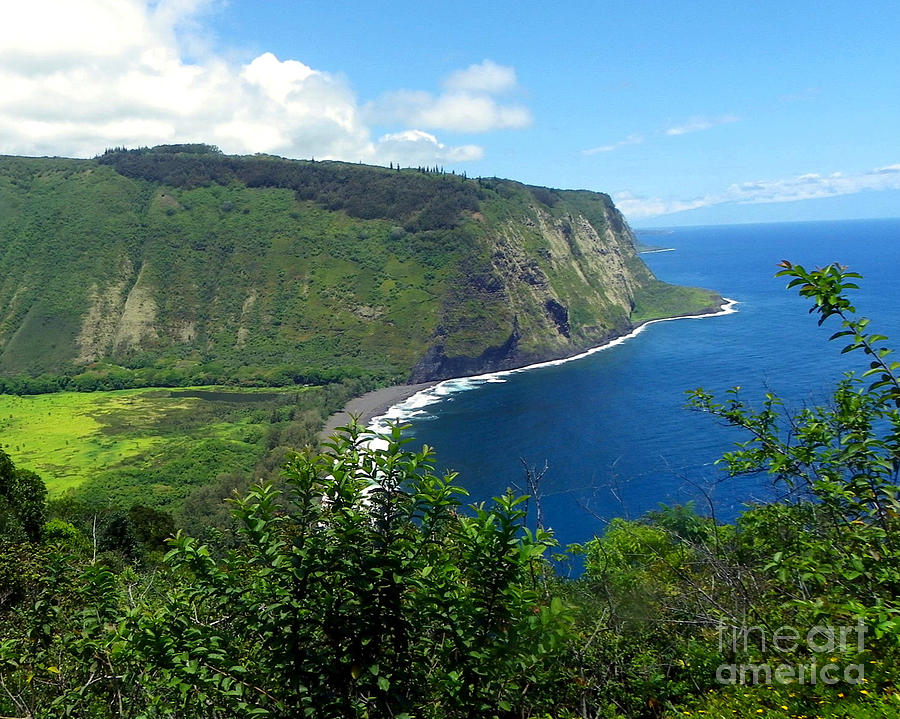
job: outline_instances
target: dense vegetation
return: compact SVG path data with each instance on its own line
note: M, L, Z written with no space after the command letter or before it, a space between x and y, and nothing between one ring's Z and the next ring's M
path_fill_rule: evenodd
M144 505L171 513L179 527L201 530L230 525L228 514L220 502L237 488L245 492L251 482L278 475L290 449L316 443L324 420L355 396L373 387L371 383L348 379L342 382L318 386L258 390L208 387L76 393L69 392L31 396L0 396L0 449L16 457L17 466L40 474L54 503L62 498L95 507Z
M462 224L464 211L475 212L484 196L483 183L468 182L461 176L421 170L405 171L335 162L287 162L275 156L232 157L224 155L211 145L184 145L109 151L99 158L99 163L111 165L123 175L174 187L191 188L213 184L226 185L237 182L249 187L286 188L294 191L298 200L315 202L329 210L342 210L352 217L363 219L387 219L402 225L407 232L452 229Z
M0 170L0 393L26 394L219 384L246 386L321 385L350 378L384 383L461 374L573 353L630 327L634 306L641 306L640 320L662 311L688 312L716 305L711 293L681 294L654 279L635 254L630 232L606 195L532 188L506 180L475 180L430 169L392 169L332 162L293 161L267 156L230 157L207 145L178 145L136 150L112 150L93 160L1 157Z
M461 508L453 476L434 476L431 452L405 450L399 427L380 449L368 445L351 426L319 452L308 449L289 458L280 481L259 483L232 503L235 532L213 532L203 542L182 533L162 545L172 526L165 514L147 507L88 514L45 503L38 478L0 454L0 521L6 526L0 560L0 714L19 717L685 717L888 717L900 715L900 604L900 484L900 382L884 337L870 332L849 301L856 276L837 266L811 271L786 263L781 274L811 300L821 322L840 320L835 337L866 358L867 370L838 384L830 404L787 416L771 394L757 410L732 393L722 402L700 389L690 394L694 408L746 429L748 440L722 458L730 473L767 472L785 491L782 501L749 508L733 525L722 525L688 507L665 507L637 521L615 520L601 536L573 550L583 557L584 574L566 581L552 571L553 535L527 520L535 501L504 495L488 506Z

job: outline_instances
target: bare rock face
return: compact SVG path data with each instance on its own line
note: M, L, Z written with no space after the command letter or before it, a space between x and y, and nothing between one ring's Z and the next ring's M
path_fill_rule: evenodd
M501 345L488 347L477 357L461 356L447 356L443 345L438 343L432 344L417 365L411 377L411 383L415 383L447 378L476 375L491 372L501 368L517 366L519 336L516 327L506 340Z
M462 276L457 287L445 303L444 312L427 351L411 372L410 381L425 381L510 368L571 355L600 344L632 328L630 317L637 291L657 281L636 255L633 235L606 195L555 191L553 206L533 201L502 217L486 214L481 263L471 258L469 274ZM457 313L457 308L467 300L479 308L479 312ZM569 195L577 195L578 202L567 202ZM585 204L587 212L578 211Z
M556 325L560 334L568 338L570 337L570 332L568 314L567 308L551 297L545 301L544 305L547 312Z

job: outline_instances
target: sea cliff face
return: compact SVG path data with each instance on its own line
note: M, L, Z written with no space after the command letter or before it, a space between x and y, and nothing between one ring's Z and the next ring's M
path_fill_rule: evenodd
M495 179L473 180L445 173L259 157L228 157L206 146L175 146L148 150L111 152L96 160L0 158L0 375L125 371L170 380L228 377L235 381L280 383L363 372L394 381L438 379L499 369L572 354L631 328L638 312L645 319L660 307L697 311L717 301L711 293L690 294L656 281L636 254L633 237L607 195L583 191L558 191Z
M414 382L477 374L570 356L632 330L634 310L642 298L654 293L676 294L684 290L658 282L636 253L633 234L607 195L582 191L548 191L544 188L529 188L508 183L521 191L514 200L488 206L482 218L481 256L470 259L466 270L448 293L439 323L424 355L414 368L409 379ZM683 313L715 311L722 301L714 292L686 292L679 301Z

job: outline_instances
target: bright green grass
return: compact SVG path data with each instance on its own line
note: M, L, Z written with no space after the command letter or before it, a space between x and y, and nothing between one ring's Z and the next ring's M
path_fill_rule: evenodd
M249 453L256 453L266 424L265 416L273 406L273 402L235 403L214 402L199 398L172 396L173 392L207 388L185 388L181 390L141 389L86 393L64 393L30 396L0 395L0 446L13 457L17 466L33 470L43 477L51 496L82 485L85 481L143 456L169 454L188 444L213 439L223 441ZM278 394L297 394L295 388ZM229 405L230 412L223 412L220 405ZM236 399L249 392L236 393ZM266 394L276 394L270 388Z
M649 320L704 312L720 304L721 298L716 294L708 290L696 288L678 286L660 282L655 282L638 291L635 301L635 306L631 316L632 322L636 323Z

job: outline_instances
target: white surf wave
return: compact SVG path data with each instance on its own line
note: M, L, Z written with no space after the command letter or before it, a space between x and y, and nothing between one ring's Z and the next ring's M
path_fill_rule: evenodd
M415 394L403 401L390 407L384 414L371 418L366 431L376 434L388 432L390 424L405 423L416 418L430 417L430 413L425 408L452 398L454 394L474 389L486 383L499 383L506 382L508 376L541 368L555 366L578 360L619 345L636 336L649 326L656 323L686 319L707 319L737 312L738 300L724 298L725 302L717 313L691 315L651 320L643 323L627 334L573 356L536 363L517 368L467 377L448 379Z

